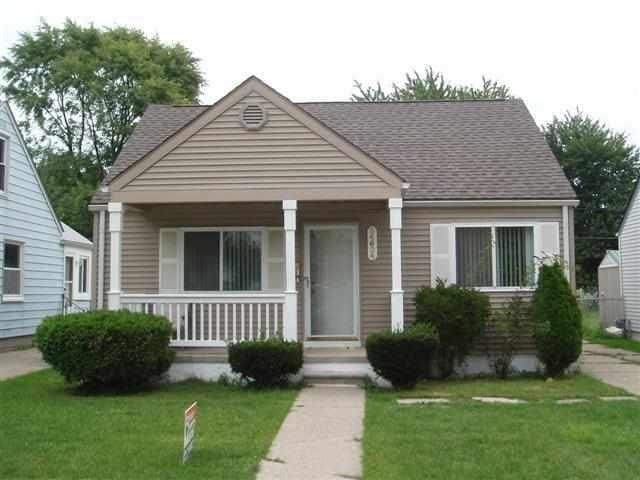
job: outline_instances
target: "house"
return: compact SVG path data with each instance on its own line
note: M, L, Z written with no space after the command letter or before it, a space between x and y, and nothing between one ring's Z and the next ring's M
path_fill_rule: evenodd
M565 260L567 276L573 281L573 210L577 203L574 192L522 100L377 103L327 102L294 103L255 77L250 77L214 104L182 106L150 105L90 205L95 217L97 307L121 308L165 314L175 325L175 347L223 347L227 341L277 334L304 341L308 357L321 362L318 347L360 347L369 333L387 328L402 329L413 322L415 290L440 278L486 291L497 308L516 293L529 296L535 283L534 258L558 254ZM534 368L533 343L525 334L521 347L523 368ZM354 359L335 359L334 371L345 371ZM192 363L204 358L193 352Z
M619 298L621 296L620 291L620 267L619 252L616 250L607 250L598 268L598 290L599 296Z
M2 265L0 272L1 297L0 306L0 339L32 335L43 317L61 312L63 301L63 261L62 228L51 206L8 103L0 103L0 261Z
M65 312L76 312L89 310L91 305L91 278L93 247L93 243L85 237L63 222L61 222L63 229L62 239L63 243L64 263L64 280Z
M621 320L624 319L624 307L621 289L621 281L620 260L619 251L615 250L607 250L598 268L598 293L597 304L600 324L603 328L616 327Z
M640 202L638 192L638 184L637 182L634 191L627 206L625 213L618 232L618 247L620 267L621 291L624 308L624 316L627 327L631 332L631 336L635 339L640 339L640 243L639 239L640 225Z

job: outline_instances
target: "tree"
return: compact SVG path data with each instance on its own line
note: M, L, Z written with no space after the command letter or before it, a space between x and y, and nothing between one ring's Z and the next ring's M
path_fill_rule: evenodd
M181 44L165 45L156 37L148 38L139 30L122 27L108 28L84 27L67 19L62 27L54 27L43 21L34 33L22 33L8 56L0 59L0 68L5 80L1 91L20 108L26 118L23 124L36 162L45 161L45 178L58 178L50 171L66 171L72 167L79 167L70 176L74 183L78 179L77 196L70 200L56 193L51 194L54 207L59 213L77 203L77 208L87 209L77 201L85 190L92 189L101 181L131 134L136 123L149 103L196 103L204 82L198 60ZM60 185L44 180L46 190L56 192ZM53 167L53 161L70 163L65 166ZM70 218L81 218L83 213L77 210ZM86 234L83 225L70 224ZM62 208L60 201L68 202Z
M50 152L38 162L37 168L40 178L46 187L49 198L60 220L70 225L79 232L88 237L92 238L92 217L87 207L93 194L99 185L100 179L98 167L88 155L76 155L65 152L59 153Z
M557 261L550 265L542 265L540 269L538 284L532 300L532 319L534 323L536 344L539 359L545 366L545 373L550 376L557 376L563 374L568 367L579 358L582 348L582 315L575 296L565 276L563 266Z
M577 286L592 290L597 287L597 268L607 249L616 248L617 244L616 234L626 206L640 172L639 164L640 154L638 148L629 143L625 135L611 130L604 124L589 117L579 111L573 113L567 113L561 118L556 117L543 128L546 139L575 190L580 203L575 212L575 252Z
M351 101L362 102L384 102L418 100L459 100L482 99L494 99L511 98L510 89L506 86L482 76L482 86L478 87L463 85L454 85L447 80L442 73L434 71L431 66L426 66L423 77L416 70L412 74L406 73L403 85L394 84L389 92L384 91L379 82L375 87L365 86L359 81L354 82L357 93L352 94Z
M83 27L67 19L62 28L53 27L43 21L34 34L22 33L18 41L10 50L10 57L2 58L0 65L7 82L3 89L4 94L16 103L26 115L29 123L38 127L42 133L39 141L50 142L53 148L60 147L70 154L91 154L104 173L113 162L131 133L135 123L149 103L171 103L196 102L204 82L198 61L182 44L164 45L156 38L147 38L141 31L122 27L99 29L93 26Z

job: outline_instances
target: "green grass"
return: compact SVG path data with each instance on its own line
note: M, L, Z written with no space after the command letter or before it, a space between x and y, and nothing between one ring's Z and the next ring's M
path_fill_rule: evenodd
M407 398L442 397L454 400L470 399L474 396L497 396L513 398L519 398L532 401L553 400L565 398L595 398L599 396L616 395L625 394L622 390L605 384L591 377L584 375L576 375L547 381L536 377L515 377L504 381L493 377L464 379L452 381L433 381L421 383L414 390L397 392L397 396Z
M617 480L636 479L640 468L640 457L637 453L638 431L640 424L640 402L605 402L597 400L587 404L557 405L552 400L559 398L581 397L592 398L602 394L614 394L620 392L583 375L547 383L540 379L522 379L505 382L485 379L436 383L433 387L421 386L418 391L401 396L414 396L418 393L436 394L455 399L450 405L429 405L401 406L396 403L397 393L372 390L367 395L364 441L364 480L386 479L438 479L501 480L505 479L550 480L580 479ZM525 405L489 405L472 401L469 397L476 394L513 396L533 401Z
M0 383L0 478L81 478L104 479L161 478L199 479L208 478L243 479L254 478L258 463L267 451L296 394L294 390L253 391L193 381L164 386L149 392L121 395L82 396L65 386L60 376L52 371L47 370ZM200 407L195 448L192 459L186 466L181 464L184 410L196 399Z
M632 352L640 353L640 341L622 338L610 335L605 332L600 325L599 314L597 310L591 310L583 309L583 327L584 339L590 342L604 345L613 348L625 350Z

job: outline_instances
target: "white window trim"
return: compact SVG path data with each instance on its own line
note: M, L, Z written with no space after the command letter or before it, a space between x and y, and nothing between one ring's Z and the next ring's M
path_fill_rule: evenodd
M174 228L168 227L159 229L159 276L158 280L160 293L197 294L211 294L230 293L241 295L245 294L249 295L254 293L277 292L282 290L269 289L265 288L267 282L266 271L267 273L268 255L264 254L268 251L268 232L274 230L283 230L284 227L246 226L232 227L178 227ZM224 290L224 253L223 255L224 232L259 232L261 235L261 290L241 291L232 291ZM219 250L219 280L220 290L210 290L206 291L198 290L184 290L184 234L187 232L220 232ZM160 288L160 282L162 278L162 234L168 231L177 233L177 256L176 260L177 266L177 289L164 289Z
M9 163L10 141L10 137L8 133L4 131L0 130L0 138L4 143L4 154L2 158L4 159L4 184L0 184L0 196L4 196L8 193L9 179Z
M73 259L72 290L72 301L91 301L91 285L92 263L92 257L88 252L72 246L65 246L65 270L66 268L66 258L68 257ZM87 260L87 292L80 292L80 266L82 258ZM65 275L64 281L65 285L67 283Z
M11 245L15 245L19 247L20 269L4 267L4 256L3 259L3 280L4 278L4 270L16 270L20 271L20 294L15 295L13 294L2 294L2 303L13 303L24 302L24 251L25 243L20 241L8 240L5 239L3 246L8 244Z
M76 299L83 300L90 300L90 294L91 262L89 256L80 254L77 258L78 267L77 268L77 280L75 290ZM85 279L86 277L86 291L84 292L80 291L81 277L80 273L83 260L86 260Z
M482 292L492 293L495 292L531 292L535 291L538 280L538 268L534 272L534 286L528 287L496 287L497 281L496 233L496 227L533 227L533 246L534 256L537 249L539 240L538 236L539 222L466 222L464 223L452 223L452 229L450 250L453 266L453 274L455 277L451 283L457 283L457 263L456 240L456 233L458 228L491 228L492 256L492 282L493 286L487 287L470 287Z

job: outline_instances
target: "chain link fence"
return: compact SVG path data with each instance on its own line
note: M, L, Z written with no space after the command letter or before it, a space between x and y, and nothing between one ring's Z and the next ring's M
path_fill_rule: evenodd
M623 297L617 297L593 296L586 295L578 298L578 302L583 312L583 323L586 329L591 330L598 330L613 326L621 326L620 321L624 319Z

